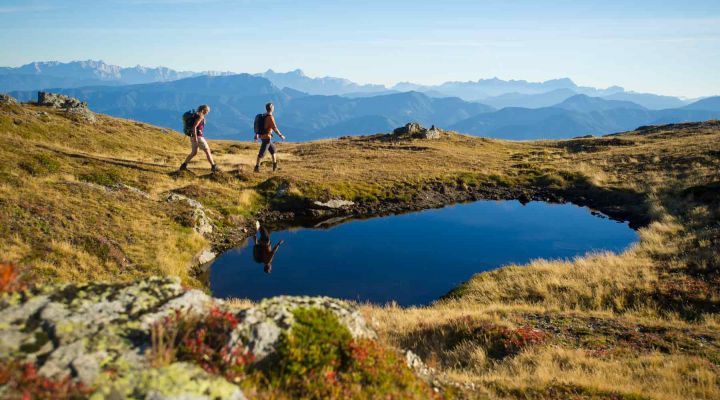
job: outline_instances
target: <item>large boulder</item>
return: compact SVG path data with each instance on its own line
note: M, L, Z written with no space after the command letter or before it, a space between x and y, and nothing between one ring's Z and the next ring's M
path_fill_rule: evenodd
M395 139L400 138L429 139L440 139L442 131L441 129L437 128L433 125L429 129L424 127L418 123L414 122L411 122L402 127L397 128L393 131L393 135L392 135Z
M42 106L60 109L64 110L69 117L75 120L91 123L95 123L97 119L94 113L90 111L86 102L83 102L75 98L60 94L39 91L38 96L37 105Z
M6 94L0 93L0 104L7 105L18 105L19 103L15 98L11 96Z
M88 385L98 377L102 365L142 365L143 353L151 325L180 310L202 313L206 311L214 301L200 290L184 290L177 279L165 279L153 278L130 284L75 284L37 289L0 297L0 353L7 357L36 363L41 374L58 380L71 375Z

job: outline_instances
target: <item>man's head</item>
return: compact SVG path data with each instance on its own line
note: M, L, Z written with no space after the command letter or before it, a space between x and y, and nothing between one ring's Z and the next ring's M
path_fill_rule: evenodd
M271 273L272 269L272 264L268 263L267 262L264 266L264 272L268 274Z
M270 102L265 105L266 110L268 113L272 113L274 109L274 106L272 102Z

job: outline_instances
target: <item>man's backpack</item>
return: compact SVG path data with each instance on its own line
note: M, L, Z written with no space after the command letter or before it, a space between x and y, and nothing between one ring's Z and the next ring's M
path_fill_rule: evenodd
M188 136L192 136L194 124L197 118L197 113L193 110L189 110L183 114L182 118L183 122L183 128L184 134Z
M265 120L266 114L262 113L264 114L258 114L255 116L254 123L254 131L255 135L259 135L263 134L264 130Z

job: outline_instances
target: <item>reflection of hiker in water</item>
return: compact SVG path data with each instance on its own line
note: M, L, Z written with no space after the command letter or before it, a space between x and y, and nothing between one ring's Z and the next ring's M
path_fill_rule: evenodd
M273 247L270 238L270 234L264 226L258 229L255 236L253 236L254 243L253 252L253 257L256 262L264 264L264 272L269 274L272 270L272 261L281 244L283 244L285 240L281 240ZM260 232L260 239L257 238L257 232Z

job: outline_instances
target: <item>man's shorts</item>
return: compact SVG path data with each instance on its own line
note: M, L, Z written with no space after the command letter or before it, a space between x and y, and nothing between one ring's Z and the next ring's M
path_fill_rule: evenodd
M197 139L197 143L191 139L191 142L192 150L196 152L198 147L203 150L207 150L209 148L207 142L204 137L198 135Z
M258 155L258 157L262 158L267 150L270 154L273 155L276 153L276 149L274 143L272 143L270 139L261 139L261 144L260 149Z

